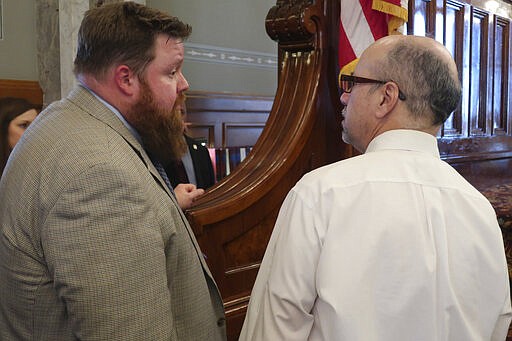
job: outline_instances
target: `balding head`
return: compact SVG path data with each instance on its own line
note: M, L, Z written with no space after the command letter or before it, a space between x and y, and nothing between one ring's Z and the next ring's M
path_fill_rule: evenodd
M461 95L461 87L455 62L447 49L437 41L426 37L393 35L382 38L370 46L361 57L361 62L369 61L373 70L379 79L395 81L407 98L405 102L406 107L413 117L419 120L430 118L432 125L442 125L458 105Z

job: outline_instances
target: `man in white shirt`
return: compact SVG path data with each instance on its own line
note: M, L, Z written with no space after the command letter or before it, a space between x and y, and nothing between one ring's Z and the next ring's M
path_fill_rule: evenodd
M317 169L304 176L289 193L282 206L255 283L240 340L347 340L352 341L441 340L460 341L504 340L511 320L510 292L502 236L493 210L487 199L439 157L436 135L441 126L460 101L461 88L455 63L445 47L429 38L409 36L388 36L371 45L361 57L353 76L341 76L342 101L344 105L343 138L364 154Z

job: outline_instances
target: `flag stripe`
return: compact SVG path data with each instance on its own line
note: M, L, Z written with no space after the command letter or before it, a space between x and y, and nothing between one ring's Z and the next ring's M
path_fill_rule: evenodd
M339 62L341 73L348 74L353 72L358 59L366 48L375 41L389 34L394 33L400 28L407 19L407 12L408 0L341 0L340 19L339 52Z
M339 47L339 54L338 52L339 65L342 67L357 58L355 53L342 25L340 22Z
M347 37L357 58L359 57L366 47L374 41L372 32L362 8L360 1L348 0L341 0L341 11L340 18Z
M388 31L387 24L387 16L380 12L376 12L372 7L374 1L360 0L361 6L363 10L365 17L366 21L367 21L372 33L373 37L373 41L377 40L387 35Z

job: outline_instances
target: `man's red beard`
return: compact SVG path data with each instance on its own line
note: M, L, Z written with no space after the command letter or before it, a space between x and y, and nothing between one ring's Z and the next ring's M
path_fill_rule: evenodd
M184 95L180 94L177 99L171 111L161 108L155 101L151 90L145 81L141 79L141 98L132 108L127 114L129 123L136 129L142 140L143 146L146 151L151 157L156 159L165 165L174 160L180 159L187 149L187 145L183 136L184 124L180 110L176 110L176 106L180 104L184 99Z

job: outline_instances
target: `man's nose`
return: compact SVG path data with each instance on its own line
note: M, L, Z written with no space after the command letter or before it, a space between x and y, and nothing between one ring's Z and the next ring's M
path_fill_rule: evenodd
M350 96L349 93L345 92L342 92L341 97L340 95L340 100L343 105L346 106L348 102L349 96Z
M181 73L181 77L179 85L179 92L188 90L189 88L189 84L184 75L182 74Z

